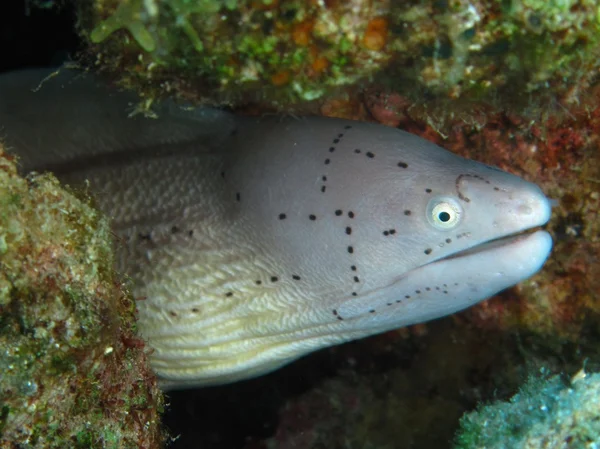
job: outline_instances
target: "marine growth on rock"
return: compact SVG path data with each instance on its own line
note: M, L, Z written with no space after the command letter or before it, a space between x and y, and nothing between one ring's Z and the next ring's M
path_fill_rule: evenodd
M546 1L540 0L410 1L374 0L330 1L222 0L84 0L77 2L80 32L87 44L83 63L99 68L121 82L151 97L164 94L174 94L197 101L224 104L256 103L283 108L295 103L330 97L344 88L361 87L374 80L393 90L426 93L454 98L516 100L525 92L537 95L542 92L576 101L579 92L595 78L600 58L600 11L597 2L589 0Z
M112 238L107 220L92 207L85 194L77 195L61 187L53 176L32 174L24 179L17 174L15 160L0 148L0 448L158 448L164 438L158 417L164 403L153 373L149 369L143 342L134 333L134 302L112 270Z

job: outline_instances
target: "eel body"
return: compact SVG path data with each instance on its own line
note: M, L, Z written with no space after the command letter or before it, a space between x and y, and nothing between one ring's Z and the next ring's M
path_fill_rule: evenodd
M27 71L0 76L0 129L6 143L20 158L23 170L51 170L71 186L88 180L100 208L112 218L116 235L117 268L131 277L138 302L139 330L152 348L151 364L167 389L230 382L266 373L314 350L446 315L470 306L532 275L541 268L553 245L548 232L524 232L548 222L551 204L536 185L487 165L464 159L416 136L380 125L327 118L239 117L219 110L183 108L167 101L155 107L157 118L131 114L137 100L125 93L113 92L88 76L66 71L42 82L47 72Z

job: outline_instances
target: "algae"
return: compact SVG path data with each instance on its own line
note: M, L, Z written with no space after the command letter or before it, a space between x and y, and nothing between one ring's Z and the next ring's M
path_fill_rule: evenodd
M18 175L14 158L7 154L0 144L0 349L0 446L11 448L158 448L165 437L158 418L163 406L163 397L148 366L144 343L134 335L134 301L113 270L112 237L107 219L94 209L83 192L76 194L63 188L52 175L32 173L25 178Z
M340 2L269 1L243 0L84 0L77 3L80 35L88 45L81 60L147 96L174 95L199 102L237 105L251 102L282 109L294 104L328 98L346 88L361 88L373 81L402 94L416 91L442 97L472 100L522 97L523 92L551 94L556 98L578 101L580 88L596 80L600 53L600 5L594 0L516 0L438 1L418 0L399 2L387 0Z
M596 448L600 442L600 374L587 375L583 370L570 382L564 382L559 376L531 378L509 402L499 402L481 407L476 411L465 415L461 420L461 429L457 435L454 449L469 449L476 448L499 449L503 448L520 449Z

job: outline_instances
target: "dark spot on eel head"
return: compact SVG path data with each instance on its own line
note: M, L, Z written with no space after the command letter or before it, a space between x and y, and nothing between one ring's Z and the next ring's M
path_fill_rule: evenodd
M316 220L316 216L314 214L312 214L308 216L310 217L308 218L312 221L315 221Z
M286 218L286 214L282 213L281 214L280 213L278 217L280 220L284 220Z
M398 162L397 166L401 168L407 168L408 166L409 165L404 162Z

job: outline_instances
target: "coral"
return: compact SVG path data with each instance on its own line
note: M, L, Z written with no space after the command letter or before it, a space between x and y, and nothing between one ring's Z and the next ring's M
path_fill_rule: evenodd
M252 102L284 108L299 102L331 98L344 88L361 87L375 79L387 88L416 99L426 93L445 98L486 99L503 103L520 102L541 94L569 102L578 102L582 88L595 81L600 63L600 6L593 0L544 1L540 0L473 0L391 2L387 0L318 1L232 0L83 0L77 3L81 35L89 44L82 61L99 69L147 96L169 94L196 101L237 105Z
M481 407L477 411L469 413L461 419L461 429L457 435L455 449L469 449L483 447L490 449L502 448L521 449L596 448L600 442L600 374L587 375L582 371L569 385L565 385L557 375L548 379L533 378L508 402L499 402Z
M163 439L158 415L164 404L153 373L149 371L143 342L134 335L134 301L112 271L111 235L107 221L84 199L62 188L53 176L32 174L24 179L17 174L15 160L0 148L0 448L158 448Z

